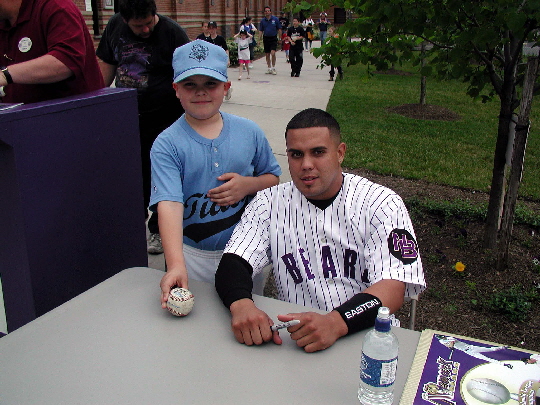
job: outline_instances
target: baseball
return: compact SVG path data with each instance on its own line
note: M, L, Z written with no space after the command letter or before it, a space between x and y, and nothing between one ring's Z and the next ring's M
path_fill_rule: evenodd
M494 380L487 378L473 378L468 382L466 387L471 396L480 401L490 404L503 404L509 401L511 397L509 391L505 386Z
M194 297L192 293L188 290L183 288L173 288L170 292L169 297L167 301L167 308L169 312L176 316L182 317L188 315L191 311L194 305Z

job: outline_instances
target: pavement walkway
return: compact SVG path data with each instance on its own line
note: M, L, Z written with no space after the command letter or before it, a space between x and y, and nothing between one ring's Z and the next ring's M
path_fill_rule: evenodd
M306 108L319 108L325 110L334 85L334 81L329 81L329 67L317 69L319 62L310 52L304 50L304 62L300 77L290 77L291 70L283 51L277 51L276 75L266 74L267 69L265 56L253 62L254 68L250 70L251 79L247 80L245 71L242 76L242 80L238 80L239 71L238 67L228 69L228 75L233 90L231 99L223 103L221 111L244 117L254 121L262 128L266 135L283 172L280 181L285 182L290 181L286 157L284 132L287 124L294 115ZM148 255L148 267L165 270L164 254L158 255ZM313 41L314 47L319 47L320 41Z

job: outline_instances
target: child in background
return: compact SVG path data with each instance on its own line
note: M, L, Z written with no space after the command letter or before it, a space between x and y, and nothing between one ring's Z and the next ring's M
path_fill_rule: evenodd
M290 45L289 38L287 34L287 30L284 30L282 34L282 50L285 51L285 52L287 63L290 63L289 58Z
M334 81L335 71L337 67L338 74L340 80L343 79L343 71L341 65L335 67L334 65L330 65L330 73L329 71L330 76L329 81ZM329 38L333 37L338 38L339 36L338 34L333 31L335 31L333 27L329 27L328 30L328 36Z
M252 35L244 30L240 30L240 32L234 35L234 39L238 46L238 55L239 71L239 75L238 80L242 80L243 67L245 67L247 74L247 79L250 79L250 50L249 46L252 41Z
M306 35L305 40L306 50L308 50L312 48L312 44L314 36L313 31L313 23L311 22L307 24L307 25L305 28Z
M213 283L216 270L224 248L245 207L258 191L278 184L281 171L263 131L252 121L220 111L224 96L231 84L227 77L228 56L222 48L202 40L196 40L176 49L173 55L173 87L186 113L158 136L151 150L152 172L152 183L150 209L159 212L159 223L167 267L167 271L160 282L162 307L165 308L170 291L174 286L188 288L188 278ZM262 294L264 278L255 277L253 293Z

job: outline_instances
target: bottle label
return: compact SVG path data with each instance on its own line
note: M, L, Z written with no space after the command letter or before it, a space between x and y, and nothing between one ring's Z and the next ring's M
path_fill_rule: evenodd
M394 384L396 374L398 358L397 357L387 360L380 360L374 359L362 353L360 372L360 377L363 382L373 387L388 387Z

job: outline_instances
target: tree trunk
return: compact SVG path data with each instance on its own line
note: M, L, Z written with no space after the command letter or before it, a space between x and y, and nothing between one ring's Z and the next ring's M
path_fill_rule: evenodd
M512 111L501 105L498 127L498 133L495 151L493 169L491 188L487 214L484 238L484 247L494 249L497 244L497 238L500 222L501 211L505 197L506 181L506 154L510 132L511 116Z
M426 76L421 76L421 82L420 101L420 105L426 105L426 101L427 83Z
M422 75L421 77L420 98L420 105L426 105L427 82L427 80L426 76ZM425 42L421 42L421 67L422 69L425 65L425 61L426 62L424 57L425 49Z
M506 189L506 176L507 158L506 158L510 132L510 126L512 122L512 114L514 109L516 74L515 64L513 68L507 67L504 71L504 77L502 87L499 96L501 101L500 106L497 137L494 159L490 194L484 238L484 247L492 249L496 249L498 233Z
M538 70L538 57L528 59L523 87L523 91L518 119L516 129L510 175L508 189L505 200L497 258L497 271L503 271L508 265L508 252L512 234L515 211L520 183L521 183L525 153L530 123L529 119L533 96L534 88Z

